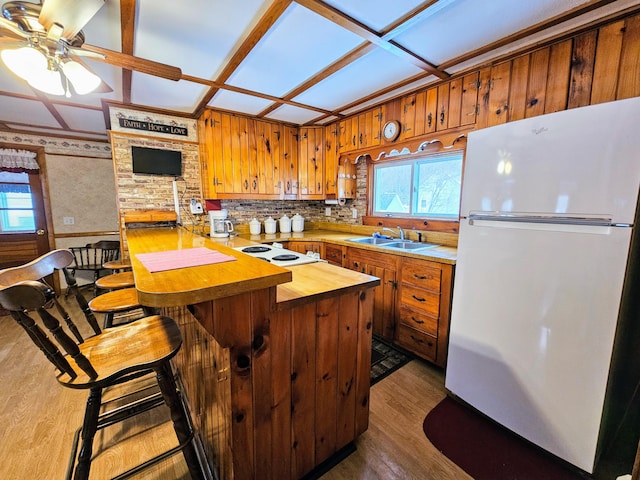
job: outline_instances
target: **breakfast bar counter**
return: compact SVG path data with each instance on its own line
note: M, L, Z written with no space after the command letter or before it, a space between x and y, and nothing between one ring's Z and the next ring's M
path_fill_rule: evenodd
M299 479L351 444L368 428L373 296L373 288L380 284L378 278L320 262L282 268L232 249L221 243L192 233L183 228L141 228L127 230L128 248L141 303L160 308L180 324L184 342L175 362L194 424L203 444L208 463L221 479ZM151 273L140 259L145 254L195 249L204 248L234 259L229 261Z

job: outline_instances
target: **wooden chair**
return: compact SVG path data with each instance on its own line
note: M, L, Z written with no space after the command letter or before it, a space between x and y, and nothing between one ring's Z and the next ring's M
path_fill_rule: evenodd
M95 334L101 333L101 329L94 314L90 308L87 301L79 290L74 276L68 268L73 263L74 258L71 252L65 249L58 249L47 253L28 263L0 271L0 288L12 285L25 280L40 280L46 284L45 278L62 270L67 284L67 296L71 295L75 299L87 322ZM78 341L83 341L77 326L55 295L51 300L51 304L64 320L67 327Z
M117 315L118 324L126 323L137 319L140 315L135 314L141 310L146 315L151 315L155 313L153 308L142 306L138 300L137 290L134 288L119 289L96 296L88 302L89 307L92 312L96 314L104 314L103 328L111 328Z
M127 271L133 269L130 261L126 259L119 259L117 260L108 261L102 266L106 269L111 270L112 273L117 273L121 271Z
M134 277L132 271L125 271L110 274L99 278L96 280L95 285L97 291L103 290L108 291L132 287L135 285Z
M112 328L81 342L77 342L67 335L57 319L45 307L55 299L55 292L44 283L35 281L23 281L0 289L0 305L5 308L56 368L57 381L64 387L89 390L83 423L74 443L72 468L75 480L88 480L92 457L94 436L98 430L153 407L143 402L134 402L126 407L100 414L103 389L126 383L145 374L151 369L155 372L162 399L169 408L179 446L164 454L125 473L129 476L177 451L182 451L192 478L196 479L205 478L205 471L200 463L188 414L175 382L170 362L181 346L182 340L179 328L171 318L157 315L143 318L128 325ZM56 341L50 339L35 318L35 313ZM78 435L83 440L76 460L75 453Z
M104 263L119 259L120 255L120 242L103 240L95 243L91 243L81 247L69 247L74 257L74 263L70 268L71 272L76 275L77 271L89 271L93 273L93 281L90 285L94 285L94 294L98 294L95 285L95 281L100 277L102 272L106 271Z

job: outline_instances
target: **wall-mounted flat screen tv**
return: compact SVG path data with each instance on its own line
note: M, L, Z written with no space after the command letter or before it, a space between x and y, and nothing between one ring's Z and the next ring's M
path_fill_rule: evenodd
M182 153L177 151L158 149L143 147L131 146L132 160L132 169L134 174L147 174L172 176L176 177L182 175Z

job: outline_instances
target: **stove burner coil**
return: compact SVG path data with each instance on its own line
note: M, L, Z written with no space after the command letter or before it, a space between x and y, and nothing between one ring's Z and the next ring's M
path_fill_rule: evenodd
M297 255L289 254L280 254L282 255L277 255L273 257L272 256L272 260L281 261L290 261L297 260L299 257Z
M260 253L267 252L271 250L271 248L266 246L251 246L249 247L243 248L241 251L245 253Z

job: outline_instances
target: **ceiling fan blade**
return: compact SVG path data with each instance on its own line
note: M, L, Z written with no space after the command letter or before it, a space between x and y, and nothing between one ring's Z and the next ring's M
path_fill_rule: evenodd
M175 81L182 79L182 72L180 68L157 62L110 50L92 45L84 44L81 49L87 51L100 54L105 57L95 59L119 67Z
M22 30L13 22L4 18L0 18L0 32L5 36L19 39L28 38L30 34Z
M65 28L61 36L67 39L73 38L89 21L105 3L106 0L44 0L38 20L48 31L55 22Z
M72 55L93 59L100 61L105 61L105 55L101 54L102 53L97 53L77 47L73 47L69 46L66 50Z

